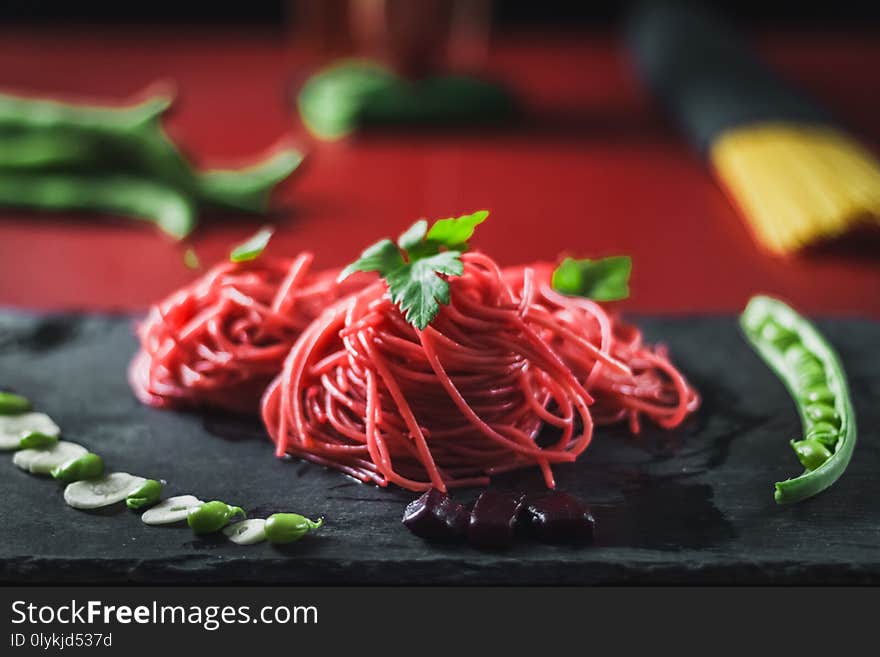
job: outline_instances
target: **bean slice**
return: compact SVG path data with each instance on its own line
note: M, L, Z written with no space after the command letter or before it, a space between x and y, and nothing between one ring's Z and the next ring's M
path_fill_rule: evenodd
M47 449L25 449L17 451L13 457L13 464L23 470L34 474L49 475L53 469L71 460L88 453L85 447L78 444L66 441L60 441L55 445Z
M248 519L229 525L223 529L223 533L234 543L241 545L249 545L259 543L265 541L267 537L265 528L266 524L266 519Z
M155 506L147 510L141 515L141 519L145 524L154 525L172 524L186 520L189 510L203 505L203 501L191 495L182 495L165 499Z
M21 448L21 440L31 433L38 433L52 437L59 437L61 428L45 413L28 412L15 415L0 415L0 450L13 450Z
M114 472L96 479L82 480L71 483L64 489L64 500L71 507L83 510L95 509L119 503L143 485L146 479L123 472Z

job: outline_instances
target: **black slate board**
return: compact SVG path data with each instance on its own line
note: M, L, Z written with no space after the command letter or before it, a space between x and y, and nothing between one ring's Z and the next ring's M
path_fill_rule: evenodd
M579 463L557 468L558 485L592 503L598 524L596 545L579 548L524 542L503 553L482 552L463 546L432 546L409 534L399 522L409 492L363 485L312 464L277 460L257 421L159 411L139 406L128 390L124 370L135 348L130 317L36 316L0 312L0 384L27 395L62 426L65 437L102 454L111 468L168 480L167 494L192 493L244 505L256 518L284 509L327 518L324 529L289 547L236 546L219 539L197 539L185 528L149 528L124 507L104 513L86 513L66 507L57 483L18 471L8 455L0 455L0 582L382 583L527 583L880 583L880 461L877 441L880 416L880 324L866 321L823 321L818 324L840 351L854 393L860 434L852 465L837 485L816 498L792 507L779 507L772 500L772 483L800 470L787 441L799 434L799 419L784 389L741 339L734 318L641 319L648 337L668 343L677 362L705 396L699 414L675 433L649 428L637 439L620 429L600 429ZM541 485L534 472L500 478L499 485L523 488Z

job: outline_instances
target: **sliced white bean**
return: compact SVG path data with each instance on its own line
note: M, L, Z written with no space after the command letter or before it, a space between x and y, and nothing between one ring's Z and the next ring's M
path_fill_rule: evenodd
M265 525L265 519L247 519L230 525L223 529L223 533L233 542L240 545L249 545L261 542L266 540Z
M185 520L190 509L196 507L201 506L204 502L191 495L183 495L166 499L144 512L141 517L142 521L149 525L154 525L171 524Z
M21 438L32 432L37 432L52 436L57 436L61 433L58 426L46 413L29 412L13 415L0 415L0 450L12 450L17 449Z
M84 480L71 483L64 489L64 499L69 506L79 509L94 509L119 503L143 485L147 479L122 472L114 472L92 480Z
M26 449L17 451L13 457L13 463L22 470L36 474L48 475L56 467L87 453L88 449L78 444L66 441L60 441L52 447L44 449Z

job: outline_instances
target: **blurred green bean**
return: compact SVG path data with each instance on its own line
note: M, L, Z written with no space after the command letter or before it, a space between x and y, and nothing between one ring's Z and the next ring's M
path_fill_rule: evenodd
M116 107L69 103L60 101L27 97L10 94L0 94L0 131L56 128L60 127L107 134L138 130L151 123L156 122L163 112L169 108L173 101L172 94L160 94L154 95L136 104Z
M303 158L300 152L291 148L276 151L262 161L242 169L219 169L200 172L190 162L163 129L160 118L174 99L168 94L155 95L137 104L123 107L102 107L0 94L0 204L46 210L92 210L152 220L166 232L178 238L186 236L196 225L196 205L206 205L234 211L266 213L273 188L299 166Z
M189 234L195 226L196 220L195 208L187 196L168 186L146 179L121 175L33 174L14 174L0 171L0 205L42 210L77 210L94 211L151 221L168 234L179 239Z

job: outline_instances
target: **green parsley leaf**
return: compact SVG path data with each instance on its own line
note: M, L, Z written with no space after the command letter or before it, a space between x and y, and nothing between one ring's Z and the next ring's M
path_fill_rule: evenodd
M441 304L448 304L450 300L449 282L441 276L460 276L463 272L462 251L467 248L466 242L472 235L476 226L486 220L489 211L480 211L469 215L437 221L429 230L427 221L423 219L416 222L399 236L396 244L389 239L383 239L363 251L359 259L346 267L339 276L339 282L357 271L371 272L376 271L385 279L392 300L399 308L408 322L422 330L435 318Z
M435 222L427 234L427 240L452 250L466 251L466 243L472 236L476 227L487 219L489 212L485 210L481 210L474 213L453 218L442 219Z
M253 260L261 255L268 243L274 232L274 229L270 227L263 227L255 234L247 240L234 248L230 254L230 261L237 263Z
M370 272L376 271L386 278L389 274L405 264L400 251L396 245L389 239L383 239L364 250L359 259L347 266L340 274L337 280L340 282L357 271Z
M441 274L457 276L463 274L463 264L460 258L461 252L445 251L407 264L395 270L385 277L391 294L392 301L398 305L408 321L419 329L424 329L433 319L439 311L439 304L449 304L449 283L438 275Z
M427 220L421 219L416 222L399 237L397 243L400 249L408 252L418 247L423 240L427 231Z
M630 277L632 264L630 256L614 256L595 260L566 258L554 271L552 277L552 288L565 294L581 296L598 301L613 301L627 298L629 294L628 282Z

